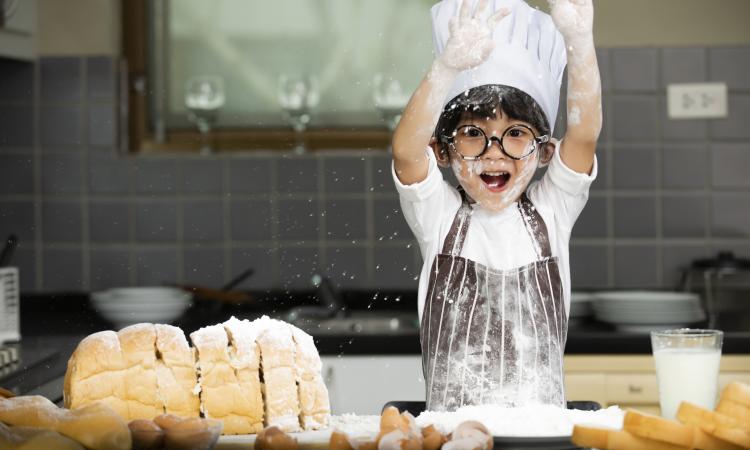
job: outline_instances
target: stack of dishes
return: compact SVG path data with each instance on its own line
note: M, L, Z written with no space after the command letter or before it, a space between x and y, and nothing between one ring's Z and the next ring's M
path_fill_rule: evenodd
M574 326L580 324L586 320L586 319L594 314L593 308L593 304L596 297L593 293L583 292L572 292L571 294L569 318L569 326Z
M127 288L115 288L97 292L91 294L91 304L94 310L111 323L118 329L137 323L145 322L156 323L170 323L182 315L191 303L191 294L175 288L165 287L129 287Z
M613 324L618 330L634 332L644 332L685 327L694 323L704 321L706 317L698 295L686 292L644 291L612 291L608 292L596 292L593 307L596 318L601 321Z

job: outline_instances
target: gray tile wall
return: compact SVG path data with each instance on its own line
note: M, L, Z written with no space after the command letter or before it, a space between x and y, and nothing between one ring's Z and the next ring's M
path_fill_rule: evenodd
M130 156L117 154L116 62L108 57L42 58L35 65L0 59L0 238L15 231L22 243L14 258L21 269L22 287L26 292L91 290L120 285L178 282L218 287L249 266L257 270L242 288L295 288L307 286L313 272L326 273L344 287L415 289L420 263L419 251L401 215L389 171L390 159L386 151L323 152L301 156L265 152L206 157L179 155ZM572 285L577 288L672 286L677 281L677 269L694 258L710 255L720 249L750 248L750 77L750 48L598 49L603 84L605 124L598 151L600 174L571 238ZM667 82L727 81L730 91L729 119L672 121L665 116Z

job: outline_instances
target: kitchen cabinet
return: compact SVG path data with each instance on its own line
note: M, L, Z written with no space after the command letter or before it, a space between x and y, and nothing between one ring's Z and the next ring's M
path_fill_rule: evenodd
M645 412L659 414L658 385L652 355L570 355L565 357L566 387L569 400L595 400L604 406L617 405L623 408L635 408ZM750 355L722 355L718 390L719 394L725 385L733 381L740 381L750 383Z
M365 356L322 356L324 378L328 388L333 413L379 414L384 403L391 400L424 400L424 384L420 355L369 355ZM591 400L599 402L603 406L618 405L623 408L635 408L645 412L659 414L658 388L652 355L567 355L565 359L565 381L568 400ZM722 355L719 391L731 381L741 381L750 383L750 355Z
M363 355L361 356L322 356L323 376L328 389L331 402L331 410L333 414L353 413L365 415L380 414L382 408L385 403L392 400L425 400L424 379L422 375L421 355Z
M0 0L0 34L0 57L24 60L32 60L36 58L37 4L37 0Z

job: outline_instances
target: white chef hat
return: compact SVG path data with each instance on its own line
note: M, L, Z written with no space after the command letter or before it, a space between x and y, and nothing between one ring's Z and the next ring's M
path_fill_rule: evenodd
M503 8L510 9L510 14L502 19L493 32L495 47L487 61L477 67L461 72L454 81L446 98L443 102L443 107L456 96L474 87L489 84L507 85L522 90L533 98L540 106L546 115L550 126L550 131L554 130L559 100L561 83L564 69L567 61L564 40L548 14L531 7L523 0L489 0L489 5L487 18L493 13ZM433 35L436 57L441 54L450 35L448 24L451 18L457 16L461 4L461 0L443 0L432 7ZM476 7L477 0L462 0L469 1L472 7Z

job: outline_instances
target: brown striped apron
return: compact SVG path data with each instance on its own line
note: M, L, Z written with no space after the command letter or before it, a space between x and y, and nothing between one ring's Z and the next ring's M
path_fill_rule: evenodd
M434 258L420 329L423 369L426 382L427 410L450 411L464 405L494 404L508 406L518 406L533 402L565 406L562 357L567 333L567 324L557 257L552 257L546 224L525 193L517 204L539 259L531 264L508 270L496 270L460 256L473 211L465 195L461 190L463 201L455 216L440 253Z

